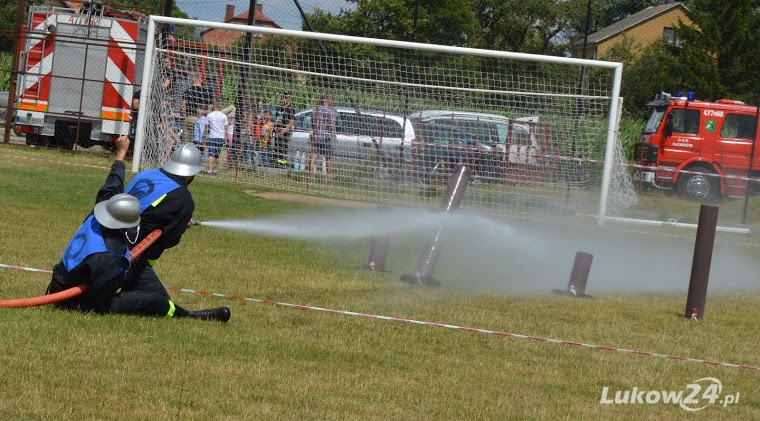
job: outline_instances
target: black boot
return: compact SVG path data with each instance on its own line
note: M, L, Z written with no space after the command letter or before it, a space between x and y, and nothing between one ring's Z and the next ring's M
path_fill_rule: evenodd
M188 317L204 320L227 322L230 319L231 315L229 308L225 307L220 307L216 308L196 311L188 311Z

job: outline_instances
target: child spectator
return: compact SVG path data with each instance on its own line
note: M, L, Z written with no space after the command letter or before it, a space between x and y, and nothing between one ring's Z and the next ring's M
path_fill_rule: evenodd
M206 115L206 111L198 108L198 115L193 127L192 137L192 141L198 148L201 153L202 163L205 167L205 148L206 142L204 137L205 133L205 129L208 122Z
M259 155L262 165L272 165L272 162L270 158L270 146L273 139L274 131L274 124L271 120L271 112L267 110L263 112L263 122L261 128L259 141L255 142L254 148L259 152Z

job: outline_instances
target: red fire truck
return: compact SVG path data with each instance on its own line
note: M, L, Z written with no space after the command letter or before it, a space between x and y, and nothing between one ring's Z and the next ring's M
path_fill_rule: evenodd
M134 86L140 82L147 25L129 14L98 3L83 2L79 9L44 7L31 7L24 44L19 60L19 70L14 127L15 133L26 134L28 144L51 144L72 148L75 143L84 148L99 144L107 147L111 138L128 132Z
M725 197L734 198L745 197L748 191L757 190L760 184L755 180L760 174L760 148L756 148L758 109L739 101L724 99L713 102L695 100L693 93L689 92L686 96L661 94L648 104L653 107L653 111L636 145L634 155L638 164L644 167L638 171L638 180L653 184L656 188L672 189L682 197L692 201L709 202Z
M112 141L121 134L128 134L133 95L141 84L148 19L145 15L126 12L101 3L83 2L79 9L39 6L32 6L19 61L14 120L14 132L26 135L27 144L39 144L71 148L75 145L86 148L97 145L112 149ZM165 59L174 74L179 76L170 91L173 106L172 117L178 119L180 99L188 83L184 71L191 68L204 76L206 61L188 63L171 54ZM169 35L165 46L170 50L193 51L205 57L209 51L199 44L179 42Z

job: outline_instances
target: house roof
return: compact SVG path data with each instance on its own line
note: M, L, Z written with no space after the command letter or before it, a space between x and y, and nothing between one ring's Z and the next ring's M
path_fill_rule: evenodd
M254 25L282 29L279 25L261 11L263 8L261 4L258 4L255 11L254 20ZM249 11L244 12L223 21L223 23L233 23L246 25L249 17ZM209 32L214 32L216 28L207 28L200 32L202 37Z
M277 24L270 18L264 14L259 7L255 12L254 21L255 24L260 24L261 26L265 26L282 29L278 24ZM239 14L226 21L225 23L229 23L235 21L240 21L247 22L249 17L249 10Z
M682 3L672 3L661 5L649 7L634 14L602 29L588 36L587 40L589 44L597 44L611 37L627 30L655 17L674 9L679 8L686 8Z

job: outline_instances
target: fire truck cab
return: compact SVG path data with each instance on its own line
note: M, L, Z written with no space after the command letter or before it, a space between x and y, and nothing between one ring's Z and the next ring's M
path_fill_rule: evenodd
M28 144L49 144L72 148L75 144L85 148L97 145L111 147L111 140L129 130L132 97L135 87L139 86L144 58L144 46L147 36L147 26L143 19L99 3L83 2L78 10L65 8L32 6L19 63L14 121L14 132L26 135Z
M723 99L713 102L695 100L692 92L684 96L678 92L674 98L668 94L659 94L649 105L653 107L652 113L635 147L634 156L637 163L641 166L637 174L639 180L663 189L673 189L679 196L692 201L711 202L724 197L742 198L751 190L758 190L760 186L754 178L760 176L760 150L754 146L757 135L757 118L758 108L747 105L740 101Z

